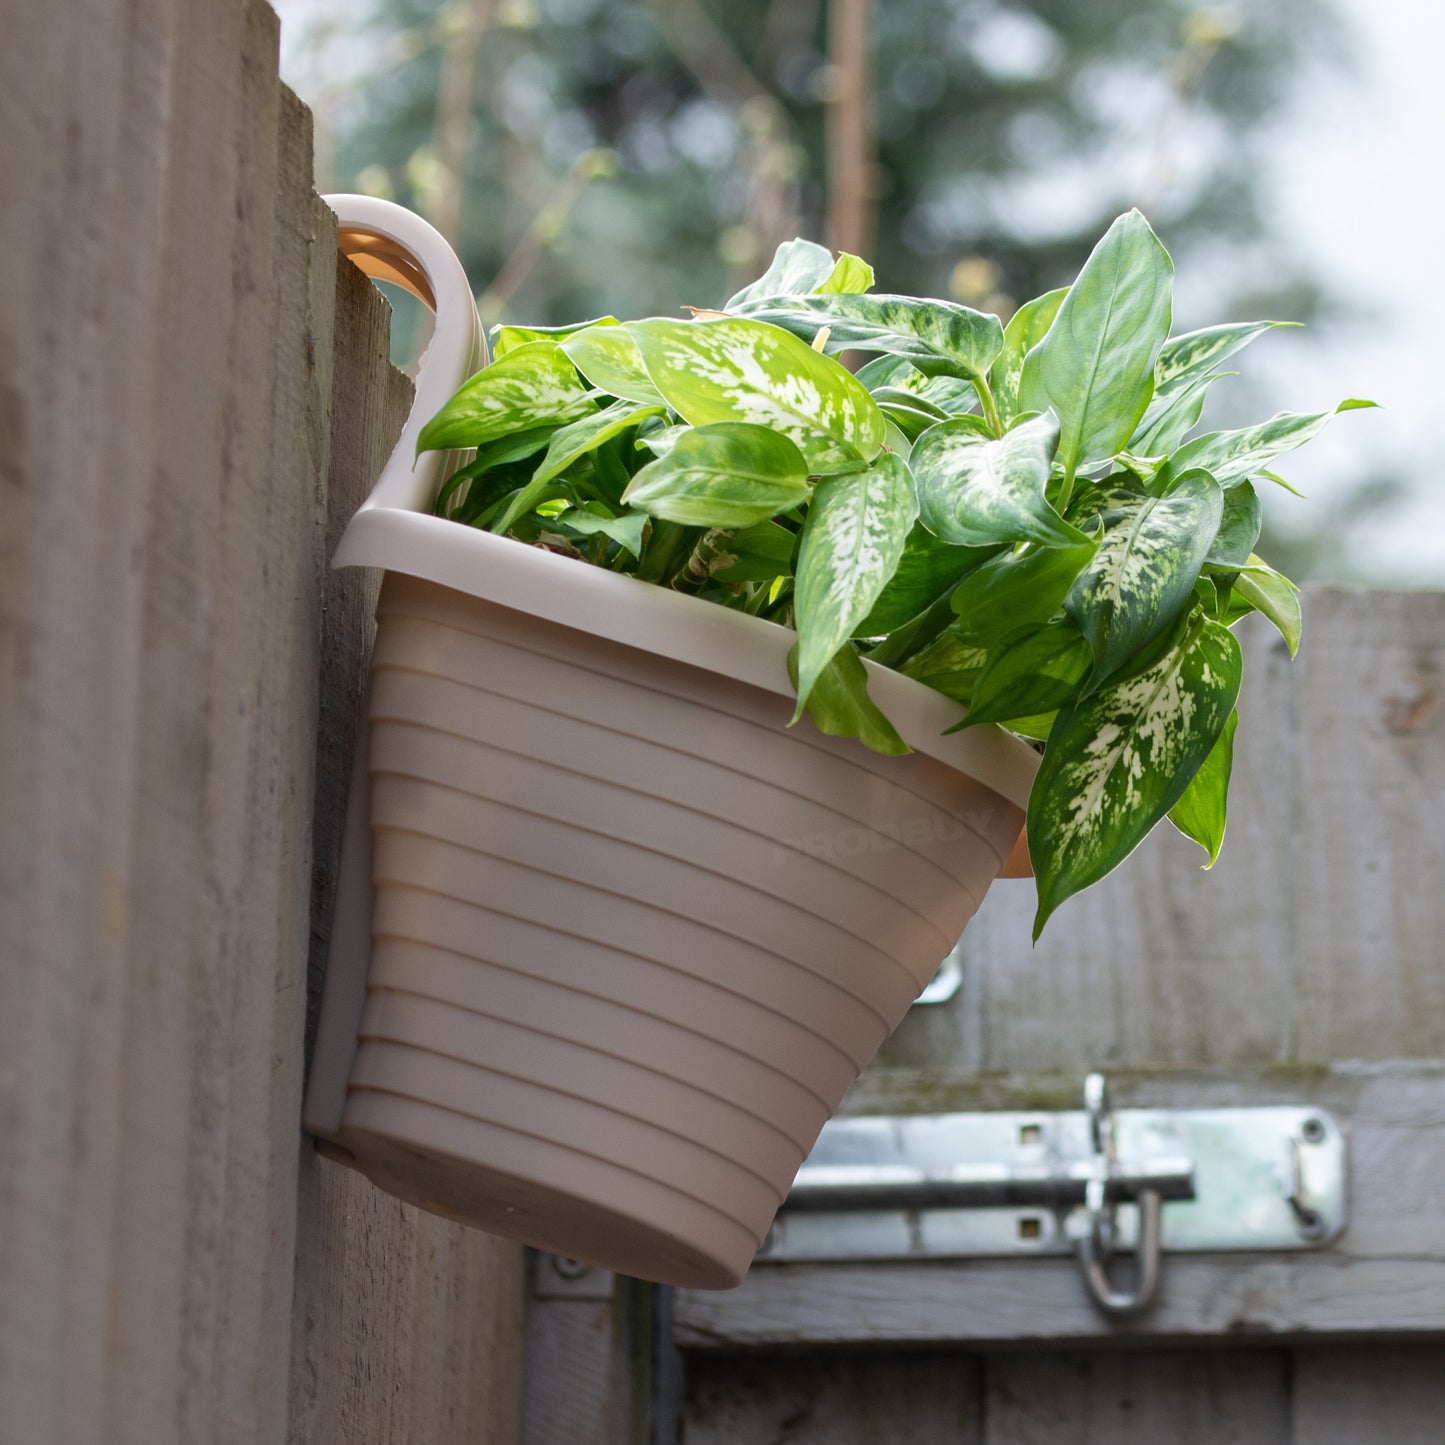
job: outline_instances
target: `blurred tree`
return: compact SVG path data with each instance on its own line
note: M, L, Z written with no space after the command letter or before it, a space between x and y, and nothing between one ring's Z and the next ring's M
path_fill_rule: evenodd
M486 312L545 324L602 313L675 312L682 303L715 304L741 278L757 273L779 240L802 233L870 251L883 289L949 296L999 312L1069 277L1115 213L1139 204L1195 282L1179 294L1180 322L1195 325L1238 310L1302 319L1321 304L1320 290L1270 234L1270 206L1256 157L1263 123L1283 100L1292 71L1307 58L1340 57L1344 47L1327 0L1199 7L1184 0L915 0L886 7L861 0L373 0L358 20L353 0L344 27L327 8L338 0L309 0L315 43L346 52L352 83L328 95L317 120L336 184L388 194L433 216L457 242Z

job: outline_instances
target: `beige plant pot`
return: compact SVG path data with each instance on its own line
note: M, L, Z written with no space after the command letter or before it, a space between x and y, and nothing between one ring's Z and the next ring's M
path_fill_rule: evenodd
M726 1287L741 1279L824 1121L951 948L1017 841L1036 757L992 728L942 737L961 710L918 683L874 669L871 689L917 752L892 759L788 721L792 710L785 658L792 634L771 624L424 514L435 480L419 485L406 457L352 522L336 562L386 566L371 680L368 753L353 798L306 1123L380 1186L433 1212L630 1275L691 1287ZM362 208L369 233L393 218Z

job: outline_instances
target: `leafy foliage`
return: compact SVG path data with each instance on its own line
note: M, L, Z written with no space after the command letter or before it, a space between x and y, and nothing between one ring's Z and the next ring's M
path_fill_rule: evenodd
M1166 816L1215 858L1222 840L1242 654L1229 628L1250 611L1260 611L1296 649L1301 618L1294 586L1254 554L1261 523L1254 478L1273 479L1265 464L1317 434L1333 413L1282 414L1256 426L1189 437L1218 363L1272 326L1268 321L1168 337L1173 265L1143 216L1131 211L1108 228L1072 287L1024 305L1009 326L951 303L866 293L873 274L864 262L795 240L726 309L689 320L608 321L551 333L507 327L502 357L465 384L423 433L423 446L479 449L441 491L439 513L796 628L791 664L799 705L821 729L891 754L907 747L868 694L869 664L893 667L969 707L958 727L997 724L1042 745L1044 757L1028 807L1029 844L1040 891L1035 935L1062 901L1106 875ZM843 347L877 354L855 377L830 354Z

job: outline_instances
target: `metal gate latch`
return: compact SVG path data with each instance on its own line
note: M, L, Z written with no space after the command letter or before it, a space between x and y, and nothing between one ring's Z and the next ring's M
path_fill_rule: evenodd
M1142 1314L1156 1297L1163 1253L1297 1250L1322 1247L1338 1237L1346 1223L1344 1137L1324 1110L1295 1106L1202 1110L1112 1110L1102 1074L1089 1075L1082 1111L988 1113L845 1118L829 1122L799 1172L758 1258L758 1263L956 1258L977 1256L1076 1255L1092 1300L1110 1318Z

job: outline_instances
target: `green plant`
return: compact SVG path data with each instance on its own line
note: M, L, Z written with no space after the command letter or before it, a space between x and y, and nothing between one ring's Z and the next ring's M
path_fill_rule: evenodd
M1169 338L1173 263L1142 215L1133 211L1114 222L1072 285L1027 302L1008 321L942 301L873 294L867 263L800 240L781 247L767 273L716 310L686 320L598 321L563 329L497 328L494 362L466 383L421 435L421 449L477 449L440 492L437 513L795 627L797 714L885 753L908 749L868 695L865 659L897 669L969 707L958 727L998 723L1044 748L1028 811L1028 838L1039 891L1034 937L1060 902L1109 873L1164 816L1216 858L1222 839L1242 655L1229 626L1252 610L1265 614L1296 651L1301 617L1293 585L1253 554L1261 517L1253 480L1323 427L1332 413L1278 415L1254 427L1191 436L1219 364L1275 322L1226 325ZM877 354L854 375L834 358L843 351Z

